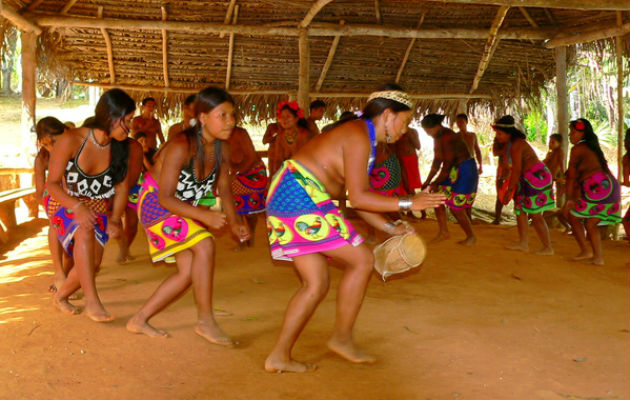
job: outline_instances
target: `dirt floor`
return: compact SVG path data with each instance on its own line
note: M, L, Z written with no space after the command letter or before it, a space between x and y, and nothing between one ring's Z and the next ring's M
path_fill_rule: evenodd
M28 238L0 259L0 399L482 399L630 399L630 272L627 241L604 242L606 267L566 261L577 252L573 238L553 230L552 237L557 256L546 257L510 252L502 248L517 236L515 226L475 225L480 243L468 249L454 243L463 237L457 225L451 224L452 240L431 246L421 270L384 283L373 277L356 328L356 341L379 360L372 366L350 364L327 350L325 343L332 327L340 268L331 268L332 289L304 331L295 348L294 358L319 365L315 372L304 374L275 374L264 372L263 363L275 340L288 299L299 285L290 263L271 264L263 229L259 229L257 247L238 254L231 251L232 241L226 236L218 237L215 278L215 307L232 312L234 316L218 318L224 330L241 343L235 350L209 344L194 333L195 307L190 292L151 321L171 334L170 339L155 339L128 333L123 325L173 269L162 264L154 266L148 260L144 235L139 235L132 249L138 259L125 265L115 264L115 243L109 243L97 284L106 308L118 318L109 324L95 324L83 315L68 316L54 310L47 288L52 278L43 219ZM437 228L434 220L414 223L425 239L433 236ZM532 230L533 248L539 244Z

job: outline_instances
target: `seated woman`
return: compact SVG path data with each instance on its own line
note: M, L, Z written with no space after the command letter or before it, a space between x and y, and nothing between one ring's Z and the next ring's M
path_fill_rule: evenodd
M94 119L86 126L68 131L57 140L51 155L48 182L49 197L45 200L45 207L66 252L74 257L74 266L53 298L55 306L66 313L75 314L80 311L67 300L81 286L86 300L85 313L94 321L103 322L115 319L104 308L98 295L95 282L95 276L100 264L105 244L109 237L119 237L121 228L121 216L126 205L129 185L126 181L129 155L128 127L136 107L132 98L120 89L112 89L103 94L96 106ZM113 197L113 209L110 219L109 207Z
M579 119L571 122L569 126L570 130L569 138L573 146L570 153L569 165L567 173L567 200L563 210L571 225L581 253L572 259L575 261L586 260L597 265L604 265L602 253L601 238L597 227L621 223L620 210L620 187L618 182L611 173L604 155L599 145L598 139L589 121L585 119ZM585 231L588 235L591 249L587 246Z
M178 298L193 285L198 314L198 321L194 331L212 343L231 346L235 343L221 330L216 321L212 307L212 292L215 251L213 236L209 230L219 230L229 221L233 234L242 242L250 238L249 230L236 213L231 190L229 139L235 126L234 111L234 102L227 92L219 88L209 87L198 93L194 103L197 123L168 141L156 154L154 164L145 175L138 201L139 219L146 232L152 261L176 262L178 270L163 281L144 305L127 323L127 330L133 333L143 333L151 337L166 337L167 333L151 326L147 321ZM216 185L225 212L212 211L199 202L211 196Z
M509 156L512 162L508 188L503 200L504 204L509 203L510 199L514 196L514 212L517 217L517 222L519 237L519 242L506 248L511 250L528 251L528 215L532 220L536 231L543 245L542 249L538 250L535 254L544 255L553 255L548 227L543 217L544 211L554 208L555 204L553 190L553 180L550 171L538 158L532 147L527 143L525 134L516 128L514 118L508 115L500 118L492 126L496 133L496 141L509 146Z
M373 358L365 354L355 345L352 332L372 271L374 261L372 251L363 243L363 239L332 201L347 189L351 203L369 224L390 234L406 233L406 228L401 225L396 226L377 213L412 209L417 210L437 206L443 202L444 195L423 193L401 198L383 196L371 191L368 178L374 164L377 142L393 143L406 132L413 106L409 96L398 86L390 83L371 95L360 120L347 121L312 139L290 159L285 161L272 180L267 201L267 225L272 258L292 261L302 284L288 304L279 337L274 348L265 363L265 370L303 372L313 369L310 365L292 360L291 351L300 333L326 294L329 286L328 257L345 263L345 269L339 287L337 302L337 315L333 334L327 345L330 349L352 362L374 362Z

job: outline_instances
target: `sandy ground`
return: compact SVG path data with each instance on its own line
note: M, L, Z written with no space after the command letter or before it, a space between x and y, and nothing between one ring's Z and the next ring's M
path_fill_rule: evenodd
M155 339L128 333L123 325L173 269L162 264L153 267L148 260L144 235L138 236L132 250L138 259L123 266L114 263L115 247L110 242L97 283L106 308L118 318L110 324L96 324L83 315L69 317L53 309L47 288L52 276L42 219L29 237L0 261L0 399L504 399L630 399L630 275L628 243L608 241L604 243L607 266L601 267L566 261L577 252L574 240L558 231L551 232L557 256L547 257L521 254L502 249L516 236L515 226L475 225L480 243L468 249L454 244L464 236L456 225L451 224L452 240L429 247L428 257L420 270L385 283L373 277L356 328L356 341L379 360L372 366L350 364L327 350L325 343L333 324L336 288L342 270L331 267L332 289L295 345L294 358L319 365L318 371L305 374L273 374L263 371L263 361L274 343L287 301L299 284L290 264L271 264L262 228L256 236L260 245L241 254L230 251L233 244L227 235L217 239L214 306L232 312L234 316L218 318L224 330L241 343L235 350L209 344L194 333L195 307L190 292L151 321L171 334L170 339ZM437 224L432 220L414 223L425 239L434 236ZM532 232L533 247L539 246Z

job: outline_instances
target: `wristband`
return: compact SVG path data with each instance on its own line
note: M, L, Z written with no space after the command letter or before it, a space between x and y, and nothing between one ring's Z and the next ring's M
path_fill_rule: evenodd
M411 210L412 205L412 201L411 196L400 196L399 199L398 204L400 212L401 211L407 211Z
M393 222L389 221L388 220L385 224L385 226L386 228L391 230L393 231L396 227L396 226Z

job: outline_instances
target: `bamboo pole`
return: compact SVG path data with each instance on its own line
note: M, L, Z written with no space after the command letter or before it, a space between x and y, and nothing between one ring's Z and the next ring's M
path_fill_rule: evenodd
M41 34L42 30L36 23L25 17L6 5L3 4L0 8L0 15L10 21L11 23L22 31L27 32L33 32L37 35Z
M106 44L106 48L110 78L110 83L113 84L115 83L115 74L113 56L113 51L112 46L111 39L107 31L104 27L101 27L101 32ZM103 7L99 5L98 10L98 14L99 18L102 18L103 12Z
M315 16L323 7L333 0L317 0L311 7L303 19L299 24L298 27L304 28L308 27Z
M409 57L411 51L417 39L416 38L412 38L407 48L400 66L397 72L396 78L395 79L395 83L399 83L401 76ZM426 13L426 11L422 11L421 17L417 25L417 29L419 29L423 23Z
M305 111L309 105L309 91L310 87L309 76L310 52L309 48L308 33L307 29L301 29L300 34L298 38L299 56L298 90L297 96L297 100L300 106Z
M234 33L229 33L228 54L227 66L226 77L226 81L225 86L226 90L229 90L232 70L233 55L234 45ZM233 15L232 24L236 24L238 16L239 8L238 4L235 8Z
M566 80L566 47L558 47L554 49L554 56L556 68L556 80L557 102L557 112L558 132L563 138L563 145L564 155L563 164L565 167L567 162L568 146L569 142L568 137L568 96Z
M34 137L36 117L36 70L37 62L36 51L37 33L22 31L21 36L22 53L21 57L22 77L22 105L21 120L22 136L21 134L23 153L26 158L30 157L30 151L33 147L35 142Z
M60 11L60 14L64 15L68 13L68 12L74 5L77 1L78 0L69 0Z
M334 37L334 38L332 43L326 60L321 72L315 88L316 92L320 90L322 86L328 71L331 65L339 43L341 37L338 35ZM346 21L341 20L339 25L344 25Z
M232 19L232 17L234 10L236 0L230 0L224 21L223 25L228 25ZM220 32L220 38L224 38L224 32Z
M36 0L29 4L26 9L29 11L31 11L33 10L43 3L44 0Z
M618 144L617 148L618 152L618 158L617 162L618 168L618 179L620 183L623 179L623 167L622 163L623 157L624 129L624 116L623 93L623 79L624 75L622 55L623 54L622 41L622 37L618 36L615 38L616 52L617 80L617 112ZM617 13L617 23L619 26L623 25L623 19L622 14L619 10Z
M537 23L535 21L530 15L524 7L518 7L521 13L532 26L532 27L537 28L539 27Z
M258 25L224 25L220 23L206 23L129 19L77 17L61 16L55 15L39 16L33 15L33 19L40 27L91 28L100 28L130 30L158 30L165 29L169 31L210 34L223 32L255 36L299 36L299 28ZM308 35L312 37L331 36L371 36L401 38L436 39L488 39L488 30L473 28L435 28L413 29L396 26L380 25L349 25L339 26L335 24L316 24L309 26ZM559 29L507 28L498 33L498 38L505 40L547 40L559 33Z
M382 22L381 14L380 9L379 0L374 0L375 2L375 11L376 23L380 25Z
M525 7L544 7L562 9L597 10L630 10L630 3L626 0L439 0L439 3L474 4L480 4L500 6Z
M498 31L504 20L509 9L509 6L501 6L497 12L491 26L481 59L471 87L469 92L472 93L477 89L481 80L498 45L500 39L497 36Z
M558 36L548 41L545 45L548 48L553 48L572 45L580 43L584 43L612 37L618 37L630 33L630 23L626 23L615 27L591 30L574 35L561 34Z
M162 29L162 53L163 75L165 87L169 87L170 83L168 69L168 35L166 29ZM166 22L167 14L165 6L161 6L162 20Z

